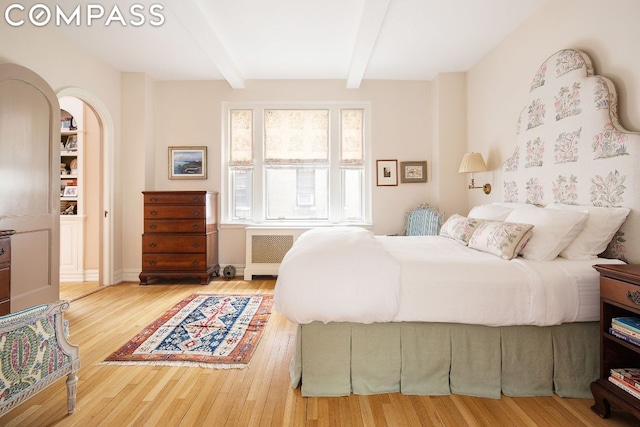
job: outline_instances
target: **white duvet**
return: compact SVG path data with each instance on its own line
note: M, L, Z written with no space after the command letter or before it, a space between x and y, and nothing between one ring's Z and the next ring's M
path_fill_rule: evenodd
M359 227L331 227L312 229L300 235L284 258L280 266L274 296L275 308L293 322L303 324L317 320L322 322L345 321L366 323L390 321L397 314L400 301L401 276L399 263L385 250L379 240L369 231Z
M275 308L294 323L305 324L313 321L370 323L374 322L407 321L448 322L494 326L521 325L547 326L570 322L598 320L599 275L591 266L600 263L621 263L617 260L601 259L582 261L571 261L561 258L544 262L529 261L519 258L508 261L467 247L451 239L437 236L402 237L394 236L374 236L370 231L356 227L316 228L302 234L285 257L280 268L275 290Z

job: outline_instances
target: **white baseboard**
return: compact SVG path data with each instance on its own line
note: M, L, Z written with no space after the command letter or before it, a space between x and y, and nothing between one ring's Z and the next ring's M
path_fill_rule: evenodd
M75 282L98 281L99 279L99 274L98 270L77 270L73 271L60 271L60 282Z

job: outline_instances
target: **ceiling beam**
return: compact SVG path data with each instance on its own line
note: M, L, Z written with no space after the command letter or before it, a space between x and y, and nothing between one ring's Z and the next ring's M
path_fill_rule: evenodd
M359 88L363 78L380 31L389 6L390 0L366 0L362 11L358 33L352 55L350 67L347 82L347 88L355 89Z
M184 0L179 2L167 2L166 5L172 10L183 26L189 33L198 47L211 59L217 68L232 88L237 89L245 89L245 83L244 78L240 73L231 57L215 31L213 23L208 18L208 14L200 0Z

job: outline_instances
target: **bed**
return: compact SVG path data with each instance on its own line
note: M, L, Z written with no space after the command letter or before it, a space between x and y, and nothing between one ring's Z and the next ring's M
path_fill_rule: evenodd
M589 57L580 50L562 50L549 57L535 73L528 102L519 116L515 151L501 168L502 201L476 207L466 216L450 215L437 236L374 236L370 231L355 227L335 227L311 230L301 235L281 263L275 290L275 309L299 326L290 371L291 387L301 386L303 396L334 396L399 392L406 394L441 395L453 393L484 397L560 395L566 397L590 397L589 384L599 375L599 278L593 264L640 262L637 216L638 135L623 130L618 121L616 91L608 79L594 75Z

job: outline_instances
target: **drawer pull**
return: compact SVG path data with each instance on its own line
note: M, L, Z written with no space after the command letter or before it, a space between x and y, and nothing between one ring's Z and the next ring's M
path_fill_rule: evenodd
M151 260L149 263L150 265L154 266L158 263L154 260Z
M151 213L150 214L154 216L158 214L158 211L154 210L153 210L149 212Z
M152 224L148 227L152 230L154 230L158 227L157 226L156 224Z
M199 202L198 197L193 197L192 200L193 203L197 203Z
M0 248L0 256L4 255L5 251L5 250L4 248Z
M192 227L192 229L196 230L200 228L199 224L193 224Z
M148 245L152 248L158 247L156 246L158 245L154 242L152 242Z
M198 260L194 260L193 262L192 260L192 265L196 266L199 265L199 261Z
M193 216L197 216L199 215L199 211L195 210L192 212Z
M157 197L151 197L150 200L152 202L156 202L158 201Z
M200 246L199 243L195 242L193 244L192 242L192 247L194 248L198 248Z
M636 291L630 292L632 291L627 291L627 299L636 305L640 305L640 291Z

